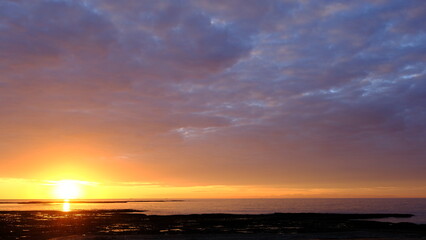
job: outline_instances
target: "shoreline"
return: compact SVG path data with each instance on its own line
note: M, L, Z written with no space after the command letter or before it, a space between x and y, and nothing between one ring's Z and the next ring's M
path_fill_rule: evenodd
M59 240L122 239L230 239L314 239L319 237L341 239L366 239L370 238L403 239L426 239L426 224L417 224L405 222L396 223L373 221L391 217L396 218L409 219L413 214L350 214L316 213L285 213L263 214L200 214L178 215L148 215L139 210L127 209L125 210L86 210L65 212L57 211L0 211L0 240L19 239L55 239Z

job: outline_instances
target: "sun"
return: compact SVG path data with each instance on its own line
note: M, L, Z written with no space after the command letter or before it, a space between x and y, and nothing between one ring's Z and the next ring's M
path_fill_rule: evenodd
M80 182L75 180L60 180L62 181L57 181L55 184L54 194L56 198L61 199L67 200L79 198L81 194L81 191Z

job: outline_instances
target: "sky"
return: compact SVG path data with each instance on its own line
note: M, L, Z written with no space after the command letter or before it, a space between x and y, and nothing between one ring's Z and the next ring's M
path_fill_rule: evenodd
M0 0L0 198L51 198L54 181L75 180L81 185L83 198L193 198L346 197L426 197L426 60L426 2L422 0L346 0L342 1L226 0L163 1L145 0L46 0L22 1Z

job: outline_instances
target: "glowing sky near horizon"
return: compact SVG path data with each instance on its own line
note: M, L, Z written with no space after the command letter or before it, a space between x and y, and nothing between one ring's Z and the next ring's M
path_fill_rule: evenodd
M351 0L347 1L211 0L183 1L48 0L18 1L0 0L0 198L53 198L50 181L70 180L94 183L82 186L82 197L101 198L156 197L426 197L426 0Z

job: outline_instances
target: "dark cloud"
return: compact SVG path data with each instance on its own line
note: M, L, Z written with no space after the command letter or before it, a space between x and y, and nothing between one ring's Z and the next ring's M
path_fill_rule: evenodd
M178 178L209 183L274 183L297 182L328 184L333 181L355 182L351 176L357 176L367 182L382 183L396 178L424 182L426 131L426 33L423 24L426 20L426 4L422 1L245 1L15 1L0 1L0 108L2 132L1 151L50 138L64 139L89 134L103 139L116 147L117 155L130 155L133 161L144 163L154 162L152 171L160 171Z

